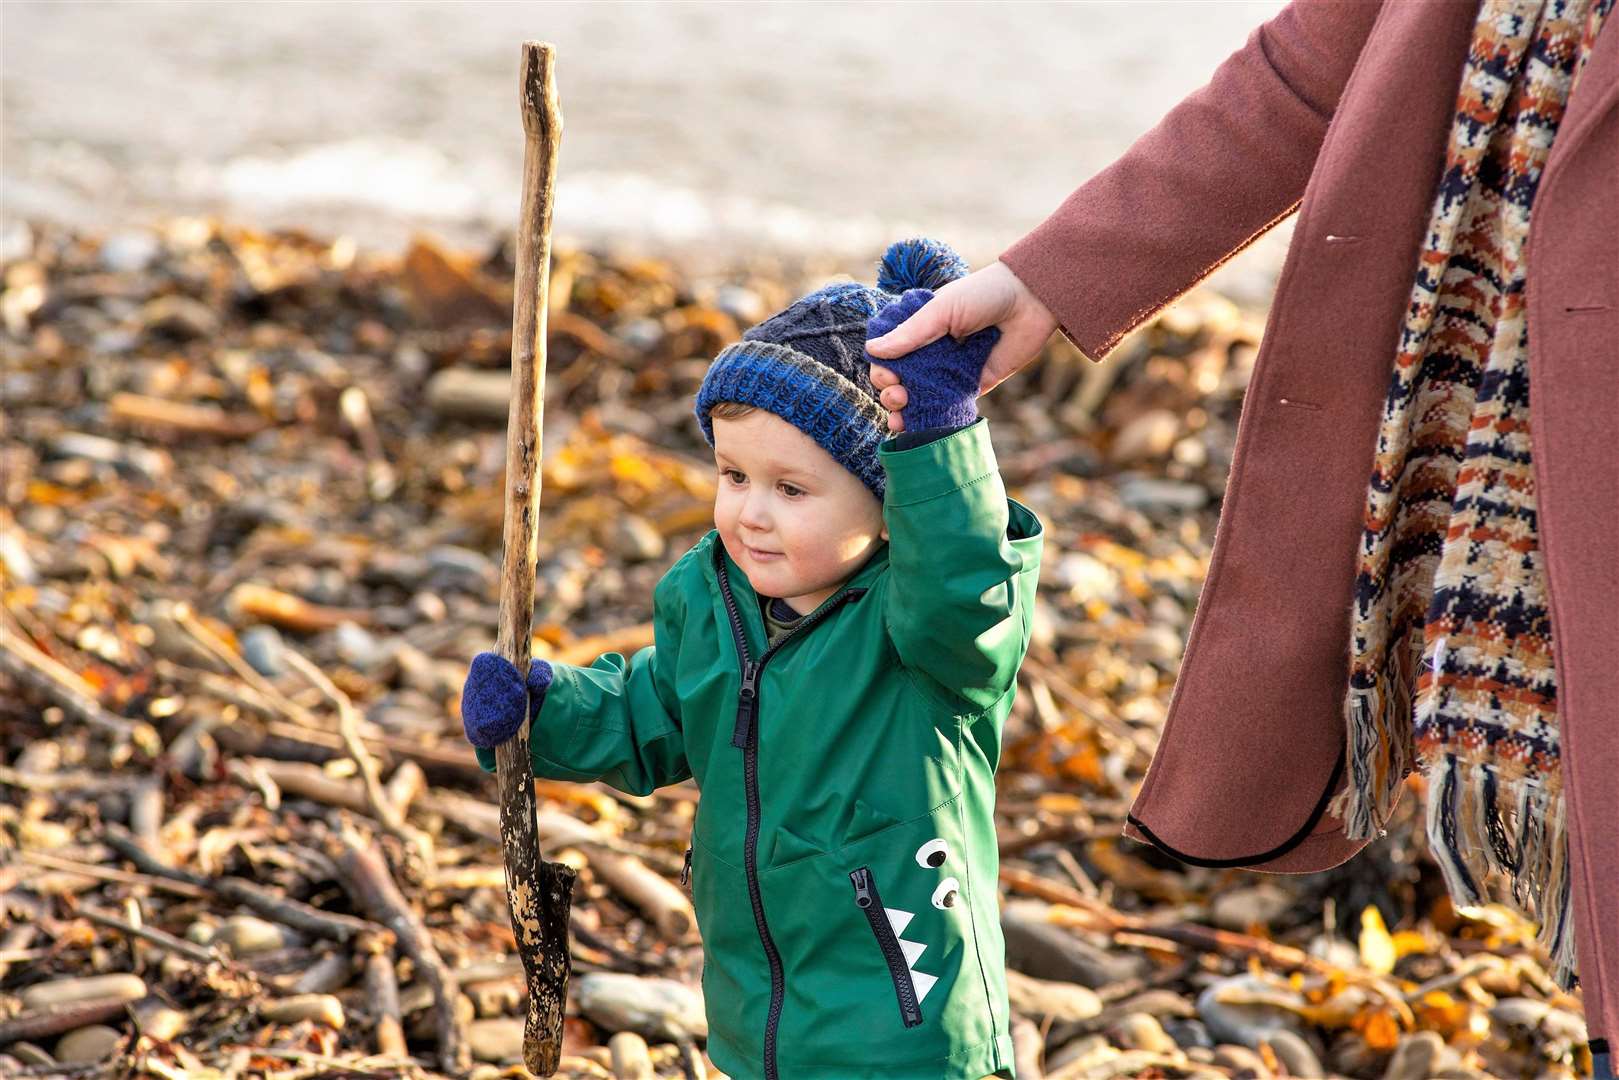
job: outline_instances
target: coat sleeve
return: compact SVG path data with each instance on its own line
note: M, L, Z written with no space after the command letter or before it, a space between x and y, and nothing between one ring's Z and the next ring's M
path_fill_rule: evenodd
M1039 520L1023 506L1007 498L993 452L987 421L981 418L964 428L910 449L897 449L893 438L878 446L887 477L883 514L889 533L889 570L884 602L885 625L900 660L960 712L977 712L995 703L1012 686L1027 648L1043 535Z
M1208 83L1182 100L1120 157L1073 192L1049 218L1006 250L999 258L1053 313L1064 336L1088 358L1098 362L1129 333L1190 289L1298 208L1337 104L1385 0L1296 0L1251 33L1245 45L1221 63Z
M586 782L601 780L622 791L639 796L693 776L685 751L679 701L673 679L684 609L672 571L659 582L654 594L654 643L637 650L627 659L618 652L605 653L588 666L553 662L553 680L530 727L530 747L535 777ZM478 763L487 771L495 771L494 751L478 749Z

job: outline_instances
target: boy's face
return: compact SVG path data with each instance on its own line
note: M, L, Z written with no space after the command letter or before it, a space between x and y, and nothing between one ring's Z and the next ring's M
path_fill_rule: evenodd
M744 570L759 595L784 598L800 615L809 612L834 593L887 537L880 502L862 482L802 431L771 413L759 408L738 419L713 419L714 451L719 474L714 520L728 555Z

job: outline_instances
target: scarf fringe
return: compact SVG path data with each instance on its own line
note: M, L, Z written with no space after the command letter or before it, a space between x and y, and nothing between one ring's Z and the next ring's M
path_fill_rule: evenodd
M1344 822L1348 839L1373 839L1382 835L1405 777L1413 768L1413 708L1414 668L1420 657L1413 655L1413 648L1420 651L1420 638L1415 646L1397 645L1391 650L1392 671L1379 669L1368 687L1351 687L1343 706L1348 739L1348 786L1331 803L1329 809Z
M1520 910L1541 924L1536 940L1550 954L1553 978L1566 990L1575 985L1576 961L1564 800L1560 791L1549 790L1534 778L1520 777L1502 780L1488 764L1463 762L1452 754L1442 755L1429 771L1426 829L1431 852L1443 875L1452 900L1458 907L1477 906L1493 900L1488 890L1489 876L1497 873L1509 880L1512 899Z
M1566 990L1575 983L1576 960L1564 801L1560 790L1549 789L1542 780L1523 776L1503 779L1490 764L1465 762L1448 752L1422 764L1429 781L1425 826L1431 851L1457 907L1477 906L1491 901L1490 876L1499 874L1508 884L1512 905L1540 924L1537 940L1550 956L1552 977ZM1431 684L1425 694L1412 695L1414 663L1409 649L1398 647L1391 652L1391 671L1377 675L1370 687L1354 687L1345 698L1349 783L1329 808L1345 822L1345 834L1352 839L1372 839L1382 834L1405 776L1417 765L1412 732L1438 705L1439 696Z

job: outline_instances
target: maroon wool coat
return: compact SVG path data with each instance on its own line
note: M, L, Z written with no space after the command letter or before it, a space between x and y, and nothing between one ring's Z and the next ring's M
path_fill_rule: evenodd
M1294 210L1300 213L1244 401L1222 515L1159 748L1134 804L1127 832L1189 862L1299 873L1332 867L1360 850L1325 805L1342 784L1352 585L1375 438L1442 160L1478 0L1297 0L1254 32L1212 77L1000 258L1058 317L1063 335L1093 361ZM1600 33L1557 135L1533 205L1528 251L1531 439L1558 678L1579 952L1591 1036L1619 1036L1619 441L1619 27Z

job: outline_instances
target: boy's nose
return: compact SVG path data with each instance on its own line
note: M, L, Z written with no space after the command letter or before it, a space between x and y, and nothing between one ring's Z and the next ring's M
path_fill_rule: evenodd
M743 501L738 517L739 524L751 529L766 530L769 526L769 519L765 500L750 493Z

